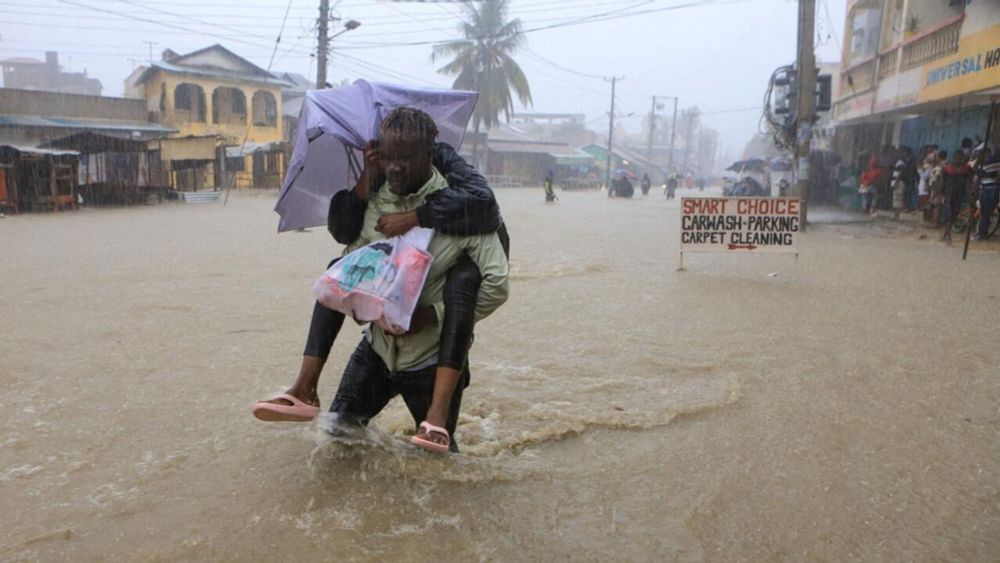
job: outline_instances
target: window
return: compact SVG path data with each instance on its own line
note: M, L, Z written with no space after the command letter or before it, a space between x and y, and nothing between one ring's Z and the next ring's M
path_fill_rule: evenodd
M274 127L277 123L277 113L275 97L271 93L264 91L257 91L253 97L253 125L260 126Z
M187 83L183 83L176 86L174 93L174 107L177 111L178 115L186 117L190 121L205 122L205 97L203 89L198 85Z
M246 114L246 101L245 97L241 91L237 90L233 90L234 94L232 98L232 113L237 114Z
M212 95L213 117L213 122L220 124L242 124L246 123L246 98L242 91L236 88L228 87L219 87L214 90Z

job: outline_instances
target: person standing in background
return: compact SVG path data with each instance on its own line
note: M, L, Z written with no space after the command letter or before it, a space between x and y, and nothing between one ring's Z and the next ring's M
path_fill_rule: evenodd
M992 216L1000 201L1000 156L994 155L989 148L984 148L978 158L975 168L975 174L978 179L979 187L979 199L980 217L976 236L977 240L986 239L989 235L989 228Z

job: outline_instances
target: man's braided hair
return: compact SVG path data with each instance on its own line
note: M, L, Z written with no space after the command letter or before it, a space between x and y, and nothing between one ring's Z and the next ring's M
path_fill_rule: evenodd
M382 121L380 125L380 138L385 139L391 137L399 141L415 141L430 149L433 145L438 133L437 127L433 120L426 112L410 107L401 106L392 110Z

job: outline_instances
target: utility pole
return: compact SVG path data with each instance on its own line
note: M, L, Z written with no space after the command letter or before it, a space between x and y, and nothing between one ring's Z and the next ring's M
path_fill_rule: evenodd
M652 165L652 148L655 125L656 97L656 94L652 98L652 103L650 116L649 134L647 148L647 168Z
M316 89L324 89L327 81L327 59L329 47L328 27L329 17L329 0L321 0L319 9L318 32Z
M798 192L801 199L799 222L801 231L806 229L807 204L810 180L809 173L809 160L811 149L812 126L814 122L817 72L814 51L815 7L815 0L799 0L797 72L796 147L795 156L796 160Z
M148 45L149 51L149 62L152 63L153 61L153 48L157 43L149 41L145 41L141 42L144 43Z
M687 117L687 127L685 147L684 163L683 167L685 170L688 168L690 151L691 149L691 142L693 123L693 119L695 115L694 109L686 112Z
M673 173L674 164L675 137L678 106L678 98L674 96L673 113L671 128L671 133L669 151L668 174Z
M615 110L615 93L617 80L623 80L624 77L620 78L612 76L610 80L612 85L611 96L611 101L609 119L609 129L606 160L606 171L605 188L610 190L611 165L612 147ZM604 81L609 81L606 77Z

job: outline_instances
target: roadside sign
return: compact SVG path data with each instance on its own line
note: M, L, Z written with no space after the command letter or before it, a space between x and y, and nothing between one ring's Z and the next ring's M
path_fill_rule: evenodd
M797 255L797 239L800 228L799 214L801 207L800 198L750 197L721 197L717 198L681 198L681 261L685 252L710 252L793 253Z

